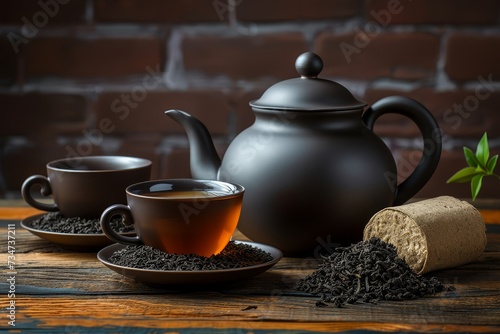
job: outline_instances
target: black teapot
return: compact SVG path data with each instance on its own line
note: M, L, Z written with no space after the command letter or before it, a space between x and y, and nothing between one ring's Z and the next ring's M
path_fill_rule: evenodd
M273 245L289 255L309 254L325 243L342 245L361 241L364 227L373 214L385 207L402 204L416 194L429 180L438 164L441 152L441 132L435 118L423 105L409 98L397 96L383 98L364 111L367 104L358 100L344 87L336 82L317 78L323 67L322 59L311 51L298 56L295 66L300 77L279 82L266 90L260 99L249 102L255 115L255 123L239 134L229 146L222 161L217 154L208 130L199 120L180 110L169 110L165 113L184 127L189 137L191 173L194 178L222 180L243 185L246 189L241 215L238 227L241 232L254 241ZM408 117L417 125L422 135L424 146L422 158L411 175L403 183L397 184L397 168L391 152L385 144L372 130L377 118L386 113L394 113Z

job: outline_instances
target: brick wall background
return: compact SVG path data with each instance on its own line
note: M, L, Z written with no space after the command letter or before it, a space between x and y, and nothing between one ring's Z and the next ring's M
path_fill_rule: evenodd
M162 114L170 108L182 109L201 119L213 135L221 155L234 136L253 123L253 114L248 104L273 83L296 76L294 60L303 51L315 51L324 59L325 67L320 76L340 82L350 89L355 96L371 104L382 97L395 94L413 97L428 107L439 121L444 133L444 149L440 166L431 181L417 196L426 197L448 194L466 198L470 197L468 184L448 185L444 182L454 171L466 165L461 151L463 144L474 148L484 131L488 132L493 155L500 152L500 2L495 0L307 0L192 0L174 1L152 0L25 0L2 2L0 10L0 197L19 197L19 189L26 176L37 173L44 174L47 161L73 155L117 154L145 157L154 161L153 178L180 177L190 176L187 139L182 128ZM420 149L418 130L410 122L398 117L383 117L377 124L376 131L389 145L400 167L401 179L410 172ZM486 179L480 197L500 197L500 180Z

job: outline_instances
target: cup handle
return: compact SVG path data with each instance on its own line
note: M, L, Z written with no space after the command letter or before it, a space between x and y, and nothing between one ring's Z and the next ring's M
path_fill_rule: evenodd
M117 215L121 215L124 219L124 223L128 225L133 224L133 218L129 207L125 205L121 204L116 204L107 208L102 214L100 218L100 224L103 231L108 238L115 242L128 245L143 245L142 241L140 240L138 236L127 236L121 235L116 232L111 228L110 224L113 217Z
M41 186L40 194L47 197L52 194L52 190L48 178L42 175L33 175L26 179L23 184L21 190L22 196L25 201L31 206L35 208L40 210L54 212L60 210L55 203L51 204L39 202L31 196L31 190L32 186L36 184L40 184Z
M391 96L382 99L372 105L363 115L363 121L370 130L373 130L374 124L377 119L384 114L393 113L402 115L412 120L418 127L421 133L424 143L423 153L420 161L408 178L397 186L395 199L393 205L402 205L420 190L432 176L439 162L442 149L442 140L441 131L437 122L429 110L415 100L401 96Z

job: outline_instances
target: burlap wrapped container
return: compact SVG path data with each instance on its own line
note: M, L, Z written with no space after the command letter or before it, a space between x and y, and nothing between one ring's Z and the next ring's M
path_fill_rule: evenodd
M398 255L408 263L417 273L421 274L436 270L459 266L476 260L484 251L486 244L486 228L482 216L476 208L468 203L449 196L442 196L405 205L385 208L374 215L367 224L364 231L364 240L374 237L378 237L384 241L393 244L397 249Z

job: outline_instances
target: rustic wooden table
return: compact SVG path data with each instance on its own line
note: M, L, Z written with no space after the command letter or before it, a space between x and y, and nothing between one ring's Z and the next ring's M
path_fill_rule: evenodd
M500 332L500 212L493 208L482 211L488 229L488 245L485 253L477 262L457 268L432 273L445 283L454 285L457 289L417 300L348 305L344 308L319 308L315 306L317 298L299 293L294 288L298 281L314 270L318 262L311 258L284 258L274 267L265 273L244 280L221 286L204 287L200 286L182 290L149 287L113 272L98 261L95 253L83 253L66 251L30 233L19 225L19 220L39 212L16 202L0 202L0 214L2 278L0 282L2 309L0 331L48 333L173 333L308 333L341 332L345 333L404 332Z

